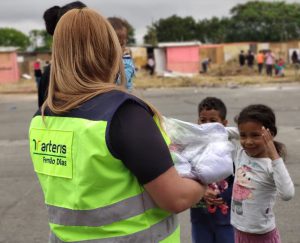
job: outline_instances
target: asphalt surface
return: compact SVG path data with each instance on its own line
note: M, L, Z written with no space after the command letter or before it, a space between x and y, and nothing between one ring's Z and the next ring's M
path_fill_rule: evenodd
M159 109L164 115L192 122L197 122L197 106L200 100L208 96L215 96L221 98L226 104L228 108L228 118L230 125L234 125L233 118L244 106L254 103L261 103L271 106L276 112L279 131L277 139L287 145L288 151L287 167L294 181L296 192L295 198L288 202L283 202L278 199L275 210L277 224L281 234L283 243L300 243L300 164L299 160L300 156L300 85L294 84L287 85L261 86L244 87L232 89L226 88L185 88L163 89L137 90L135 94L149 101ZM21 242L32 243L42 243L47 241L49 231L45 206L43 202L42 193L33 170L29 155L27 137L29 122L37 107L36 95L0 95L0 206L0 243L17 243ZM180 218L182 234L182 242L191 242L189 216L188 210L180 214Z

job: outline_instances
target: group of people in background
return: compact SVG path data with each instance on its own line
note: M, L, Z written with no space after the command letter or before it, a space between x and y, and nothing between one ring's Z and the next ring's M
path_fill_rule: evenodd
M277 77L281 77L285 76L285 70L286 64L283 58L279 57L278 59L272 51L273 50L261 50L255 55L253 51L249 50L246 54L242 49L238 56L239 67L247 67L253 70L256 63L257 65L257 70L260 75L265 71L266 75L271 76L275 75ZM207 73L207 72L212 60L209 58L204 58L201 62L200 74ZM298 70L300 66L299 61L298 52L294 50L291 56L292 62Z
M254 55L252 51L250 49L246 55L242 49L239 55L239 63L241 67L246 65L246 63L248 67L252 68L254 64Z
M246 55L242 49L239 55L239 63L240 67L242 67L246 65L250 68L254 68L255 58L257 65L258 69L258 73L260 74L264 73L263 72L264 67L268 76L272 76L274 71L276 77L282 77L284 76L285 62L282 58L276 58L275 54L270 50L265 50L267 51L260 50L256 56L256 58L254 54L250 49Z

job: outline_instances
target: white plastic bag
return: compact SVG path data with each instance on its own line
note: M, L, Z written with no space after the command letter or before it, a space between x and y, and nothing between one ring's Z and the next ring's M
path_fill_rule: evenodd
M233 173L233 165L231 153L234 147L228 139L228 134L222 124L216 123L209 123L200 125L187 122L176 119L164 117L164 127L167 134L171 140L170 150L176 169L181 176L200 180L203 184L209 184L226 178Z

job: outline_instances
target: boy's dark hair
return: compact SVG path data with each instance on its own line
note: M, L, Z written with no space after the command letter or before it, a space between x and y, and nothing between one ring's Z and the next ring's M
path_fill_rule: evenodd
M277 134L276 119L274 111L269 107L265 105L261 104L254 104L246 107L242 110L236 118L236 121L239 126L241 123L250 122L256 122L260 123L267 129L269 129L274 138ZM286 156L286 152L285 145L276 141L274 141L275 146L280 156L284 158Z
M53 35L57 24L60 18L67 12L72 9L81 9L87 7L85 4L80 1L74 1L61 7L57 6L54 6L46 10L43 15L43 18L45 22L46 30L50 35Z
M211 109L218 111L222 120L224 120L226 119L227 111L226 107L223 101L222 100L215 97L207 97L201 101L198 106L198 114L204 110L213 110Z

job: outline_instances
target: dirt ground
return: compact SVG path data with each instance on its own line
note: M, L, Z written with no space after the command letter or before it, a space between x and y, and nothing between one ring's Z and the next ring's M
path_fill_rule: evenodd
M172 77L167 77L155 75L151 76L144 70L137 71L134 81L134 87L137 89L158 88L163 87L167 88L174 87L233 87L254 84L286 83L293 82L300 82L300 70L290 66L286 68L284 77L278 77L274 76L270 77L265 74L259 75L256 68L251 69L247 67L241 68L234 63L230 63L225 65L213 66L210 68L206 74L197 74L192 76L178 77L180 76ZM10 84L0 83L0 93L36 93L36 87L34 79L21 79L16 83Z
M274 74L272 77L268 76L264 73L259 75L255 66L253 69L246 67L241 68L234 63L230 63L225 65L214 66L205 74L197 74L192 77L164 77L156 76L152 77L145 72L144 71L138 72L135 81L135 87L138 88L168 87L187 87L191 86L210 87L226 86L233 87L240 85L259 84L281 83L300 82L300 69L296 69L291 66L286 68L284 77L276 77Z

